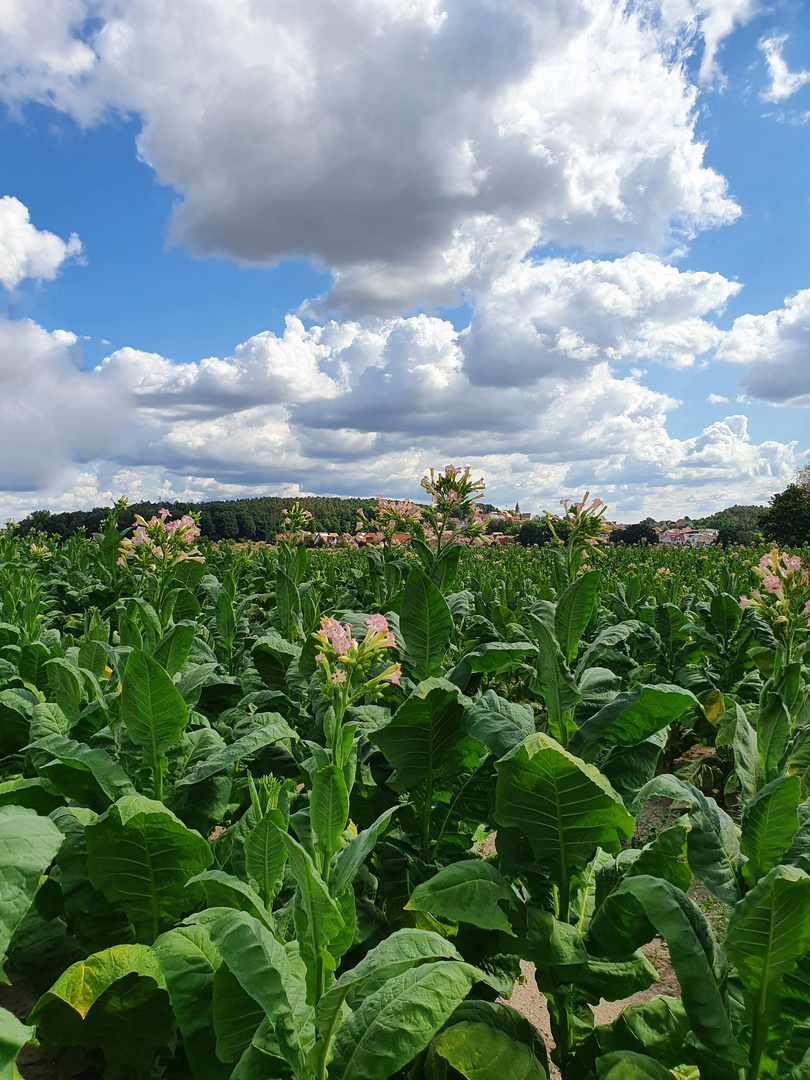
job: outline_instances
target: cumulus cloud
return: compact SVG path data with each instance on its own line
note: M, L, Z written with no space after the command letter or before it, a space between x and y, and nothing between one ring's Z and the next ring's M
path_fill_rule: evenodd
M760 95L764 100L779 103L790 97L810 81L810 71L806 70L791 72L782 54L788 35L776 35L764 38L759 43L759 47L765 57L771 81L770 86L765 88Z
M739 212L721 176L703 164L703 146L694 136L696 94L672 45L673 27L700 28L712 58L718 42L748 8L738 0L682 0L666 18L650 18L657 5L624 5L598 0L530 4L523 0L303 0L299 3L202 0L192 7L163 0L59 0L48 4L51 29L41 47L30 29L29 0L8 0L13 33L3 55L2 91L8 101L45 100L87 124L101 121L111 109L141 117L138 149L160 180L180 192L171 235L198 255L218 254L261 265L289 255L306 255L335 272L335 285L322 310L384 313L415 305L448 303L506 257L520 257L537 243L581 244L590 251L673 250L696 231L732 221Z
M706 400L711 404L719 404L728 403L729 399L727 397L713 393L708 395Z
M178 365L161 356L129 348L116 351L92 371L80 372L73 361L74 337L24 323L4 325L6 366L8 441L3 487L20 490L55 491L52 478L77 475L77 499L91 491L163 496L201 497L297 490L353 495L377 490L417 496L420 477L429 465L462 457L486 473L492 501L520 500L537 509L588 485L629 512L644 503L661 514L683 502L688 487L711 505L714 493L734 489L736 499L763 500L787 480L794 465L794 444L752 443L743 416L727 418L688 439L674 439L667 430L668 415L680 403L643 385L639 357L678 364L719 337L709 317L737 287L716 274L682 273L652 257L631 256L609 262L567 264L554 259L509 270L464 330L431 315L326 322L311 326L290 315L284 334L260 333L237 347L231 356ZM56 403L70 399L75 405L68 415ZM499 333L485 333L500 318Z
M74 350L76 336L63 330L48 332L29 320L16 321L0 318L0 488L11 490L46 489L58 481L72 465L114 455L119 422L125 422L131 406L125 387L99 379L98 372L85 373L80 370Z
M718 359L747 366L747 370L741 381L743 387L750 396L778 405L810 405L810 289L805 289L786 299L784 308L773 310L763 315L748 314L738 317L716 353Z
M8 195L0 198L0 282L8 290L13 290L23 279L53 280L66 260L79 256L82 250L82 243L74 232L66 242L51 232L38 230L30 221L29 210L17 199Z

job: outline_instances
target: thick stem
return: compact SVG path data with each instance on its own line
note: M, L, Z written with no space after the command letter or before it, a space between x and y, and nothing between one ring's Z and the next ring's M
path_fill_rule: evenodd
M766 1045L769 1026L765 1016L765 988L761 986L753 1014L752 1029L749 1051L749 1065L746 1075L746 1080L759 1080L761 1061Z

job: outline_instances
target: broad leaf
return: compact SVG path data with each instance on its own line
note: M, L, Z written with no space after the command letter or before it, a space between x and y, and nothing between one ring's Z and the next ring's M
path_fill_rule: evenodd
M228 1080L231 1069L216 1059L212 1001L214 976L222 961L221 955L213 944L206 928L200 925L189 925L174 929L160 936L152 947L167 987L172 1009L182 1033L184 1049L195 1080Z
M56 854L63 840L62 834L50 819L36 815L35 811L16 806L0 807L0 962L4 958L10 939L32 902L39 886L41 878Z
M197 833L189 829L162 804L142 797L121 799L85 829L89 875L94 886L102 891L109 900L120 903L133 922L140 940L150 942L195 905L195 891L184 888L189 879L209 866L213 857L208 843Z
M310 799L310 819L316 845L321 857L323 866L328 865L332 855L340 849L342 834L347 825L349 804L346 783L342 769L330 765L315 772L312 777L312 789Z
M517 827L529 840L536 857L547 866L555 881L566 883L573 872L580 870L589 862L598 847L612 854L620 850L622 840L632 837L634 821L623 806L621 799L595 767L576 758L548 736L538 733L527 739L497 763L496 807L495 818L501 825Z
M742 866L742 875L750 887L781 861L781 857L788 848L799 827L798 810L801 783L798 776L784 776L773 780L753 796L744 806L741 821L741 851L748 861Z
M149 761L158 761L163 754L178 741L188 721L188 708L168 674L156 659L140 649L132 649L123 676L121 695L121 716L131 740L149 755Z
M409 572L400 610L400 630L406 645L407 655L418 677L427 677L440 667L446 652L453 626L452 617L446 602L440 591L419 566L414 565Z
M362 1003L337 1030L333 1046L333 1059L329 1069L329 1080L386 1080L422 1051L449 1017L458 1003L466 997L476 978L471 967L452 961L445 961L412 968L391 979Z
M431 1042L430 1053L445 1060L449 1066L468 1080L546 1080L547 1075L542 1063L527 1045L512 1038L504 1032L485 1023L467 1021L450 1025Z
M689 691L673 685L656 684L652 685L638 685L618 695L615 699L580 726L569 742L570 749L589 760L596 756L601 750L609 746L633 746L647 739L682 715L687 708L697 704L697 698Z
M120 766L102 748L95 749L69 738L57 735L51 735L39 740L28 748L32 763L40 776L49 781L57 789L76 802L101 812L111 803L124 796L136 796L138 792Z
M278 713L264 713L255 715L254 721L265 720L264 724L196 765L191 771L177 782L177 787L192 785L218 773L230 771L237 762L249 759L261 748L286 739L298 739L297 734Z
M407 910L424 911L441 918L461 922L466 922L483 929L511 932L511 926L504 912L499 905L499 901L513 902L516 894L492 863L476 860L452 863L441 870L427 881L417 886L406 906Z
M592 570L578 577L562 594L557 603L555 618L555 633L566 661L569 665L577 655L580 638L595 612L597 587L600 579L600 571Z
M496 694L494 690L487 690L481 697L465 709L463 719L464 728L475 739L482 743L496 757L500 757L507 753L516 745L535 731L534 717L530 707L510 701Z

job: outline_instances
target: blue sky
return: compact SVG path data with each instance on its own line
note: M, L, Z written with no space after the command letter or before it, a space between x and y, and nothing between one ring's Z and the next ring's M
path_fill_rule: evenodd
M12 0L0 16L0 196L0 516L101 505L118 496L196 499L294 493L417 495L424 470L453 460L484 474L492 501L538 511L587 488L605 498L616 518L707 512L737 502L766 502L810 455L810 190L810 13L805 3L758 4L751 0L573 1L562 9L548 0L307 0L292 11L278 0L202 0L195 10L163 0Z

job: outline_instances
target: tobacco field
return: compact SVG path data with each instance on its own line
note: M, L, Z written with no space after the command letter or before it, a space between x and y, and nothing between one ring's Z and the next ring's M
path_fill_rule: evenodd
M564 1080L803 1080L810 1077L810 551L600 549L601 503L584 501L559 512L567 541L532 549L475 546L483 527L468 472L450 469L424 480L433 509L380 502L389 527L375 549L307 551L301 542L306 520L294 506L277 547L205 546L193 521L164 514L125 537L112 510L100 533L56 542L0 532L0 947L9 977L31 989L36 1002L24 1020L0 1010L0 1077L18 1077L17 1055L37 1042L59 1075L133 1080L544 1080L552 1062ZM658 978L641 948L658 936L666 942L681 993L628 1006L613 1023L595 1026L592 1005L632 997ZM553 1046L508 1002L522 960L531 962L538 989L548 999ZM686 892L696 880L728 914L720 933ZM667 807L664 827L639 829L649 806ZM404 528L413 538L407 547L390 539Z

